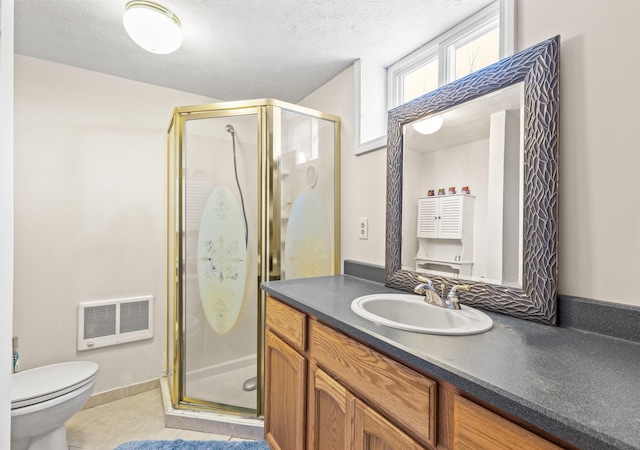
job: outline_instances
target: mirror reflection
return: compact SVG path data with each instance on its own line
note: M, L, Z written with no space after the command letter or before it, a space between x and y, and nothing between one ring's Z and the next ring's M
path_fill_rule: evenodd
M523 158L524 115L523 111L524 85L520 82L432 115L422 117L403 126L402 219L402 269L424 273L513 287L522 288L523 270Z
M558 35L404 104L390 110L388 114L386 249L385 286L411 292L416 288L417 270L429 272L428 278L447 289L463 284L471 287L464 299L466 304L544 323L555 324L557 305L557 261L558 173L559 37ZM450 121L446 113L460 112L459 105L475 105L474 98L490 102L505 88L518 85L521 107L501 106L499 110L486 112L482 118L465 118L448 140L459 139L478 122L486 120L484 141L487 154L475 154L471 150L476 141L462 141L439 147L419 144L425 137L411 136L413 123L437 114L442 116L441 135ZM465 233L449 234L451 202L460 197L455 221ZM436 236L418 228L419 211L435 219L419 222L426 226L438 223ZM421 200L426 205L419 210Z

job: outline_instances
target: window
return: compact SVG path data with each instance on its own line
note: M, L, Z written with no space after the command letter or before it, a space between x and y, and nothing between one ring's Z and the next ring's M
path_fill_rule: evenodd
M380 67L367 61L357 60L354 64L355 92L355 154L358 155L386 147L387 111L454 80L505 57L513 54L515 46L515 0L495 0L494 2L445 33L397 62L388 68Z
M445 84L465 76L498 60L513 53L515 34L513 30L514 15L513 0L498 0L467 19L455 27L391 66L388 70L388 98L387 103L389 109L416 98Z
M416 69L406 74L403 78L402 103L409 101L425 93L435 89L439 86L438 81L438 58L433 58Z
M446 60L448 65L446 78L447 82L453 81L463 77L479 69L487 66L499 60L499 24L497 19L496 19L474 30L466 36L457 39L446 48Z

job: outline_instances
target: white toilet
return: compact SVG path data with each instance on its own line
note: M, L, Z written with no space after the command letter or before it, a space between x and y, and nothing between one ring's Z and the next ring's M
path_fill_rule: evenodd
M93 391L98 371L98 363L86 361L73 361L30 369L12 375L11 396L11 450L68 450L64 423L83 407Z

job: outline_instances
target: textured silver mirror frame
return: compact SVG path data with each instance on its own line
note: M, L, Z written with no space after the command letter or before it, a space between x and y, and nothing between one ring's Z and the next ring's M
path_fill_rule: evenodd
M522 289L439 276L429 276L436 284L444 283L448 290L451 286L464 283L471 286L471 291L460 297L462 303L528 320L555 325L557 320L558 177L559 89L559 49L560 37L556 36L389 111L388 118L386 250L386 286L412 292L416 282L416 272L401 270L403 153L403 126L424 116L436 113L519 82L524 82L524 104L525 124L524 137L523 272Z

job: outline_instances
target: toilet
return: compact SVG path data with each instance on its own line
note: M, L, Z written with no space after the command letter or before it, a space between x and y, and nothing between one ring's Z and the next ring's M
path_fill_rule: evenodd
M98 363L86 361L72 361L35 368L12 374L11 380L11 450L68 450L64 423L83 407L93 391L98 371Z

